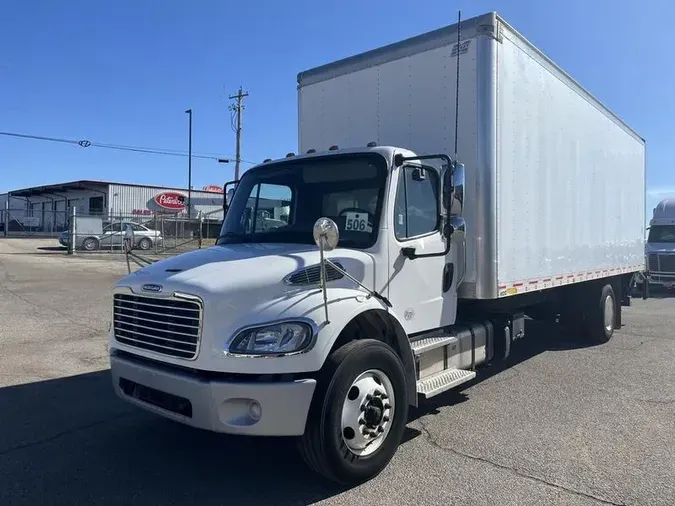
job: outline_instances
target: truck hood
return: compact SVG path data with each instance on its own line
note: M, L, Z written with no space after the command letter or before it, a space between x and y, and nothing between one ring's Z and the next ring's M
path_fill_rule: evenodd
M245 300L249 304L260 298L268 300L299 289L316 288L316 286L291 286L283 282L286 276L301 269L317 265L320 261L320 254L316 246L291 244L235 244L198 250L160 261L128 275L118 282L118 286L130 287L135 293L144 293L143 286L149 284L161 285L162 293L181 292L199 296L204 300L221 299L229 294L236 294L237 300ZM370 254L358 250L336 249L325 256L341 263L349 273L360 281L373 279L373 260ZM354 285L351 281L342 280L338 283L347 286Z

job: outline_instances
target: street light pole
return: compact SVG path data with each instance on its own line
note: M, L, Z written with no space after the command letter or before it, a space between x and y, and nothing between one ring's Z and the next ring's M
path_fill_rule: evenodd
M188 218L192 217L191 216L191 187L192 159L192 108L185 111L189 116L189 137L188 160L188 201L187 205L188 213Z

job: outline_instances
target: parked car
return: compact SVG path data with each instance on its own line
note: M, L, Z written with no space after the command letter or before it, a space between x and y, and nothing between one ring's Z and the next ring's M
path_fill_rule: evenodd
M75 248L87 251L94 251L103 248L122 248L124 241L124 232L127 225L131 226L134 231L134 247L143 250L148 250L152 248L155 243L162 244L163 238L160 232L143 225L129 221L116 222L111 223L103 227L101 234L77 234L75 242ZM60 234L59 239L60 244L67 247L69 243L69 231L66 230Z

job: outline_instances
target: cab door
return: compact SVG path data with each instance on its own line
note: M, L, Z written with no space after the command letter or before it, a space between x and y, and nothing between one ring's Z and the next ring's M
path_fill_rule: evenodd
M404 253L413 250L416 255L443 253L446 243L442 234L441 179L438 170L417 164L405 164L393 171L392 177L396 184L390 187L388 217L390 225L388 298L392 304L392 311L398 316L405 330L409 334L437 328L454 323L456 312L456 297L452 278L454 267L445 255L408 259Z

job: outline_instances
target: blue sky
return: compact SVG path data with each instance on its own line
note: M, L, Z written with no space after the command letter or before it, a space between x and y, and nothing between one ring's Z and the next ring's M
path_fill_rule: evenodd
M244 118L243 159L257 161L297 150L296 75L299 71L455 22L458 8L466 18L494 9L647 139L649 203L675 192L675 92L675 68L668 22L675 17L675 2L663 1L618 2L609 0L521 1L349 0L326 2L303 0L249 0L238 5L231 1L123 0L110 1L50 0L1 3L0 9L0 131L172 149L187 149L187 108L194 109L194 152L233 155L235 138L230 126L228 95L242 85L249 93ZM122 152L4 137L0 136L0 192L22 187L81 178L182 186L187 184L186 158ZM199 159L193 161L193 180L196 187L231 180L233 167Z

